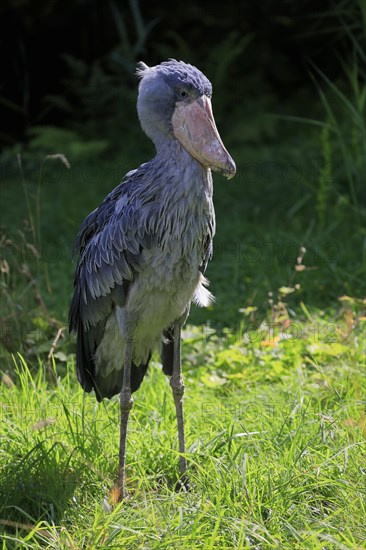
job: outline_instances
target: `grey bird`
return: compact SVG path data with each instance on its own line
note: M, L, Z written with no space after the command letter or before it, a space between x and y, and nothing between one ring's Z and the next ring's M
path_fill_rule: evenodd
M74 281L74 293L70 308L69 328L77 334L76 364L78 380L86 392L94 391L98 401L120 394L120 414L121 418L118 486L120 499L125 497L125 465L127 424L133 401L132 396L142 382L154 348L160 351L163 371L170 379L177 414L180 460L180 474L187 484L183 412L182 400L184 391L180 358L181 330L187 318L192 301L203 307L209 305L212 299L204 274L212 253L212 242L215 231L215 220L211 169L229 178L236 174L235 163L225 148L217 130L211 106L212 85L205 75L192 65L173 59L152 67L140 62L136 73L140 80L137 107L141 127L155 145L156 157L127 173L123 180L82 223L75 242L75 250L79 255Z

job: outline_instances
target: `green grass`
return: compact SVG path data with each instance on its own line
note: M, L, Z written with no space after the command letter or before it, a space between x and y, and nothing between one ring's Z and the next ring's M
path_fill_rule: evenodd
M366 544L366 497L364 464L366 427L364 398L366 386L362 317L349 335L347 329L347 314L338 319L336 331L323 319L321 327L313 328L319 318L314 310L314 321L291 327L286 332L291 338L283 338L279 330L245 333L241 339L228 332L221 337L204 334L200 328L186 328L183 356L186 387L185 397L187 452L192 491L175 493L178 460L176 424L170 388L156 360L135 399L128 433L127 472L129 499L116 506L108 503L117 474L119 409L117 398L97 405L93 396L85 396L75 380L73 359L60 371L56 360L52 363L57 383L51 383L43 364L32 375L21 357L16 357L17 372L1 386L1 449L0 515L4 548L113 548L278 548L345 549L364 548ZM333 335L326 342L320 333Z

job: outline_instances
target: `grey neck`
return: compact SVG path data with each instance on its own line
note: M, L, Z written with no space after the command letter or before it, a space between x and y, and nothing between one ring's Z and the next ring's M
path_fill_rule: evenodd
M211 170L204 166L191 156L182 146L177 139L169 139L161 135L159 142L155 142L157 153L154 162L157 166L164 167L164 180L175 184L177 193L198 193L204 191L212 191L212 181Z

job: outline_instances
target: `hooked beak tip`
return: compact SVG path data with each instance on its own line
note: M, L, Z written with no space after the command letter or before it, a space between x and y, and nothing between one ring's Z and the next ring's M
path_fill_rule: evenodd
M230 156L229 158L225 166L226 167L217 167L212 166L211 169L219 173L223 176L228 180L232 179L236 174L236 166L234 161Z
M227 179L229 180L233 178L236 174L236 166L234 160L231 158L230 157L229 163L229 167L225 174Z

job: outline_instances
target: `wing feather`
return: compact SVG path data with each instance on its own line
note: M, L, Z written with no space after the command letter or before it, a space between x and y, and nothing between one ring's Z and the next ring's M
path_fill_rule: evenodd
M144 194L144 219L149 219L150 215L146 212L155 199L154 195L149 199L149 188L145 179L148 169L148 162L136 170L128 173L124 181L113 190L104 200L99 207L89 214L82 223L75 241L74 250L79 256L74 279L74 291L69 314L69 329L77 333L77 367L78 379L86 391L96 390L98 399L104 397L99 392L94 378L95 371L94 360L95 352L103 337L106 321L116 305L121 307L125 304L130 286L136 273L143 268L143 250L154 244L154 236L150 234L146 223L141 224L141 201L138 194ZM133 376L142 376L140 371ZM146 371L147 363L142 370Z
M208 231L205 240L203 244L203 250L202 261L199 269L203 275L207 268L208 262L212 259L213 253L213 239L215 232L215 219L214 214L209 220L208 227Z

